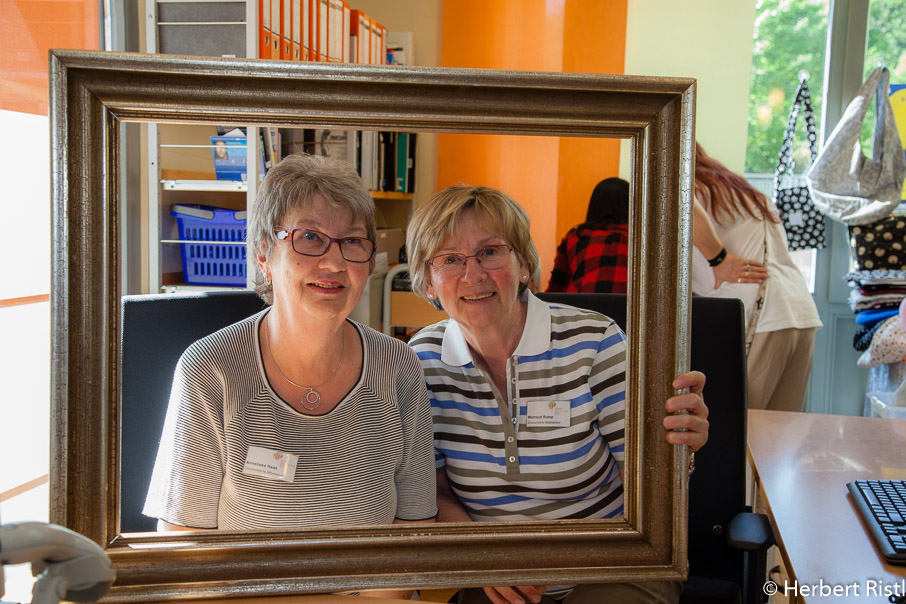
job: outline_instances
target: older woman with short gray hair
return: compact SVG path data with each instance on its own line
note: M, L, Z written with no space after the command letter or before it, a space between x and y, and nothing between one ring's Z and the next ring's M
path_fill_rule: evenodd
M436 512L432 429L429 400L417 357L405 344L347 318L360 299L372 269L375 235L374 204L361 179L347 163L318 156L295 155L286 158L268 172L250 213L247 249L257 262L256 289L270 307L193 344L183 355L177 367L165 426L144 513L160 520L161 529L282 529L433 521Z

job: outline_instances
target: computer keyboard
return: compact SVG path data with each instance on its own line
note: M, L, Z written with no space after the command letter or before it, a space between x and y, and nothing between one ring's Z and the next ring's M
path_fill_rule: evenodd
M890 565L906 565L906 480L858 480L846 483L857 509L882 555Z

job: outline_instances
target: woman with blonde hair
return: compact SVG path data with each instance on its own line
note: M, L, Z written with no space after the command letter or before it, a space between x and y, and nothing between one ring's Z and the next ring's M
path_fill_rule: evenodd
M410 342L421 362L430 391L434 424L439 521L488 521L619 518L623 512L622 466L624 450L626 338L614 321L596 312L540 301L526 287L539 262L526 211L505 193L486 187L456 186L447 188L419 207L408 227L407 242L413 290L447 312L451 318L421 330ZM623 584L494 587L462 590L460 603L582 602L677 602L680 590L679 582ZM666 401L665 438L671 444L700 448L708 437L707 409L701 396L705 376L694 371L678 376L672 384L675 389L689 388L689 392ZM543 411L558 418L554 425L538 420Z

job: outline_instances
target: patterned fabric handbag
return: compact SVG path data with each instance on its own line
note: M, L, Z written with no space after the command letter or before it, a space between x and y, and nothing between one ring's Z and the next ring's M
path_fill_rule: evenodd
M903 183L906 176L906 159L888 93L889 71L879 66L866 79L827 140L819 155L807 172L806 177L815 204L825 215L848 226L870 224L889 216L901 201ZM875 96L876 114L871 158L865 157L861 144L861 131L872 96Z
M793 186L782 188L784 176L791 180L793 169L793 143L800 107L804 116L812 163L817 158L817 140L814 116L806 79L802 79L791 109L776 167L774 185L774 200L787 235L789 251L825 248L825 218L813 204L808 186Z
M906 216L893 215L871 224L851 226L848 227L850 239L851 253L857 265L860 270L875 270L879 269L898 270L906 270Z

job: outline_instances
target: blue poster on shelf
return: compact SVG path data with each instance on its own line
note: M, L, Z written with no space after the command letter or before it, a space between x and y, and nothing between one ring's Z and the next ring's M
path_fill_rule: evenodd
M221 180L247 181L247 139L244 134L239 136L232 135L218 136L211 136L212 153L213 157L216 179Z

